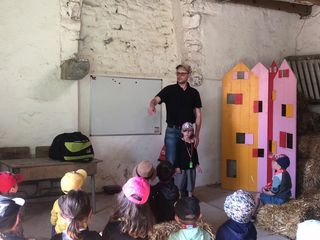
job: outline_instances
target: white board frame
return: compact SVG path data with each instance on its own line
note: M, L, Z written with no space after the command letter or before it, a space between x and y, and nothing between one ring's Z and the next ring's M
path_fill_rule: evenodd
M162 113L161 105L155 115L150 116L147 111L150 101L162 88L162 79L144 78L139 78L112 76L93 76L90 81L90 136L97 136L142 135L161 135L162 129Z

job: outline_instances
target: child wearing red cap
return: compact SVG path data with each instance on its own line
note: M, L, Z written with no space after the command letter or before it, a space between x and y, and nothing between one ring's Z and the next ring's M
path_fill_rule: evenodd
M109 218L111 219L107 224L103 231L102 238L110 240L122 240L147 239L148 232L152 230L154 222L154 218L151 210L147 201L149 197L150 191L150 186L146 179L142 177L133 177L128 180L122 188L122 192L118 195L117 204L114 214Z
M289 157L283 154L273 155L272 167L275 171L274 175L272 179L273 182L262 188L262 192L257 194L255 198L256 207L255 212L258 208L261 201L262 204L275 204L280 205L286 202L290 199L291 195L291 189L292 185L291 178L289 174L286 170L290 165L290 161Z
M18 190L18 183L19 183L23 181L23 176L19 174L14 174L10 172L0 172L0 194L4 196L9 196L17 192Z
M14 197L18 190L18 184L23 181L23 176L20 174L14 174L10 172L0 172L0 197L2 197L5 199L10 199ZM20 220L15 227L14 234L19 237L23 238L23 228ZM19 211L22 212L24 211Z

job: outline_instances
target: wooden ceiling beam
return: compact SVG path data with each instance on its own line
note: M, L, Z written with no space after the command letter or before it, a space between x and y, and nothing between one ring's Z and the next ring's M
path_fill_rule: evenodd
M306 0L308 1L304 0L294 0L295 3L302 4L306 4L313 5L311 4L318 5L320 6L320 0Z
M276 10L284 11L290 13L294 13L298 14L302 17L304 17L310 15L312 11L312 6L310 5L306 5L295 3L286 2L271 0L222 0L218 0L218 2L224 2L231 3L248 5L258 7L271 9ZM319 1L320 3L320 0L316 0Z

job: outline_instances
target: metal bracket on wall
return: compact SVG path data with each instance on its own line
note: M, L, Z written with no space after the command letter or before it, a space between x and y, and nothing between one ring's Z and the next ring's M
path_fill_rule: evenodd
M294 13L298 14L302 17L308 16L311 14L312 10L312 5L299 4L290 2L277 1L273 0L216 0L217 2L224 3L231 3L240 4L270 9L284 11L290 13Z

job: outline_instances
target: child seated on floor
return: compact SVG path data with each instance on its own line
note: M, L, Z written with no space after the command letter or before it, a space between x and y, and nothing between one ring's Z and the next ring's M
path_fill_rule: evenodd
M253 240L257 239L257 232L254 224L250 221L255 209L255 204L253 196L248 192L241 190L239 190L228 196L227 197L224 204L224 210L229 218L223 225L219 227L216 236L216 240Z
M164 160L159 163L156 169L159 181L156 185L152 187L149 199L149 203L153 212L157 224L158 223L174 220L174 203L178 200L179 196L179 191L174 182L173 176L175 173L175 169L173 165L168 161Z
M202 215L200 211L200 207L198 199L194 197L183 197L176 202L174 210L175 210L175 218L178 223L183 227L177 232L170 234L169 240L210 240L212 239L209 233L197 226L197 221L201 219Z
M67 229L60 233L52 237L52 240L79 240L77 239L86 240L98 240L102 239L98 232L94 231L90 231L87 229L92 217L92 211L89 197L84 191L80 190L70 190L67 194L63 196L58 199L58 204L61 210L61 215L67 223Z
M262 188L262 192L257 194L255 200L256 205L255 214L260 203L265 204L275 204L280 205L286 202L290 199L291 195L291 188L292 186L290 174L285 170L289 167L290 163L289 157L283 154L273 156L272 164L272 168L275 172L272 179L272 183L270 183L266 186Z
M21 240L25 239L23 237L19 236L17 227L20 223L20 221L21 209L25 202L22 198L15 198L11 199L3 196L0 196L0 239L2 240L8 239Z
M10 172L0 172L0 195L5 197L7 198L11 198L15 197L16 193L17 193L19 188L18 184L22 182L24 177L20 174L14 174ZM16 235L20 236L18 237L23 237L24 233L23 232L23 228L20 220L19 222L15 228ZM22 217L24 210L23 212L23 208L20 212L20 217Z
M114 213L110 218L102 233L102 238L105 240L121 240L148 239L148 233L152 231L154 223L154 217L147 201L149 197L150 191L150 186L148 182L145 178L141 177L132 177L126 182L122 188L122 191L118 194L117 201Z
M0 172L0 193L2 196L13 197L17 192L19 187L18 184L23 181L23 176L19 174L14 174L10 172Z
M153 185L155 179L157 175L156 170L153 166L152 162L148 160L144 160L140 162L134 167L132 174L133 177L142 177L149 182L150 185Z
M82 169L78 169L80 170L68 172L61 178L60 185L62 192L66 194L71 190L77 190L81 189L87 176L87 172ZM63 232L67 227L67 223L65 219L61 217L61 213L58 202L58 198L54 203L51 212L51 216L50 221L52 225L52 229L51 236L55 235L55 234Z

